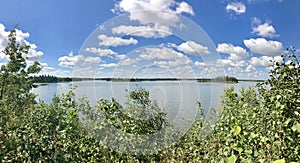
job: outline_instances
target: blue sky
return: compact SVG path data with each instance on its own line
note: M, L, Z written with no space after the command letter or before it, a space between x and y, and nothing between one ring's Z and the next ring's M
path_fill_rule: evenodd
M17 26L20 43L30 44L33 50L27 55L29 63L38 59L44 67L42 74L50 74L59 76L130 77L206 77L217 76L221 74L247 79L263 79L267 78L268 67L270 59L280 60L279 54L292 44L296 49L300 49L300 14L299 10L300 0L246 0L242 1L224 0L98 0L83 1L79 0L45 0L41 1L35 0L10 0L1 2L0 11L0 51L4 48L7 42L8 31ZM7 58L0 52L0 64L5 64Z

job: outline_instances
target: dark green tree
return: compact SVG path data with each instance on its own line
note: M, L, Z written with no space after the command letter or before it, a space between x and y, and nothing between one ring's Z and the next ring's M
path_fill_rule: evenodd
M0 76L0 103L7 105L11 105L15 108L19 108L20 109L29 104L33 103L35 97L34 94L30 93L31 88L33 87L33 83L31 79L30 80L30 75L37 73L42 69L38 61L35 61L34 64L30 65L27 64L25 56L29 53L30 49L30 45L22 44L17 42L16 29L12 29L8 37L8 43L6 47L2 52L7 55L9 59L7 63L1 67Z

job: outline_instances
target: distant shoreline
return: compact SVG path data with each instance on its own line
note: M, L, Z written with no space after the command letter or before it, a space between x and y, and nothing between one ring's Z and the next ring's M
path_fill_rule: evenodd
M264 80L244 79L236 79L232 77L229 78L232 80L227 80L224 78L81 78L59 77L47 76L43 76L41 77L33 77L33 82L36 83L58 83L62 82L81 81L89 81L94 80L103 81L122 82L133 82L152 81L191 81L204 82L225 83L233 83L231 84L237 83L241 81L250 82L263 82Z

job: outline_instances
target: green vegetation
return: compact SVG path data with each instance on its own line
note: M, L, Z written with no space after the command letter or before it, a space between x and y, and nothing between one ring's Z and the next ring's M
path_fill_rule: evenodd
M8 44L3 51L4 54L8 55L10 61L6 65L2 65L0 71L0 101L1 105L9 106L15 109L23 110L23 107L27 107L29 105L33 104L35 96L30 91L33 86L33 81L29 79L30 75L37 73L41 70L40 64L38 62L34 62L31 66L27 65L25 58L22 56L28 54L30 47L25 45L20 45L16 43L16 31L13 29L9 35Z
M92 108L85 98L76 101L73 87L70 87L70 91L59 97L55 96L49 105L42 102L34 102L34 96L30 91L33 85L29 75L38 72L40 68L38 63L28 66L22 55L28 52L29 47L17 45L15 41L15 32L13 29L9 38L9 43L4 52L10 57L9 63L1 67L0 77L1 89L0 108L0 162L144 162L273 162L288 162L300 160L300 78L300 71L299 62L292 49L289 55L283 55L283 62L274 62L273 70L270 71L270 78L257 86L258 93L253 88L243 89L236 93L233 88L227 89L224 93L221 106L211 113L211 117L218 117L218 119L212 118L208 120L200 116L189 131L175 143L154 154L149 152L128 154L119 152L112 149L104 143L107 139L106 135L113 136L112 143L117 145L121 141L127 141L131 149L124 147L123 151L138 149L142 147L148 148L149 144L142 139L137 140L138 144L131 143L132 137L116 133L109 129L115 128L133 136L150 135L159 131L164 130L164 126L169 126L165 118L166 114L157 106L156 102L149 99L149 91L139 87L134 91L129 92L127 103L123 106L114 99L110 100L100 99L96 107ZM161 142L169 140L163 139L154 141ZM199 105L200 114L202 113L200 103ZM97 133L103 133L96 138Z
M63 78L49 75L41 75L37 76L34 76L30 78L32 79L34 83L51 83L64 82L68 82L72 81L72 78L66 77Z
M238 79L234 78L236 77L223 76L219 76L221 77L217 77L212 79L197 79L198 82L215 82L230 83L238 83Z
M220 76L222 77L217 77L213 79L212 80L212 81L219 82L234 83L238 83L238 80L234 77L224 76Z

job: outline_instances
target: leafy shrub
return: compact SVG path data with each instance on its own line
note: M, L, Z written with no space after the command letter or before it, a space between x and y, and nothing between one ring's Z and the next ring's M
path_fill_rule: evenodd
M7 64L1 66L0 71L0 105L11 105L12 108L21 109L19 111L22 115L22 108L34 103L35 95L29 92L33 86L33 82L28 77L33 74L38 73L41 69L39 62L35 62L31 65L27 65L24 55L28 54L30 47L29 45L21 45L17 43L16 38L16 31L15 29L10 32L8 39L8 44L2 52L10 58Z

